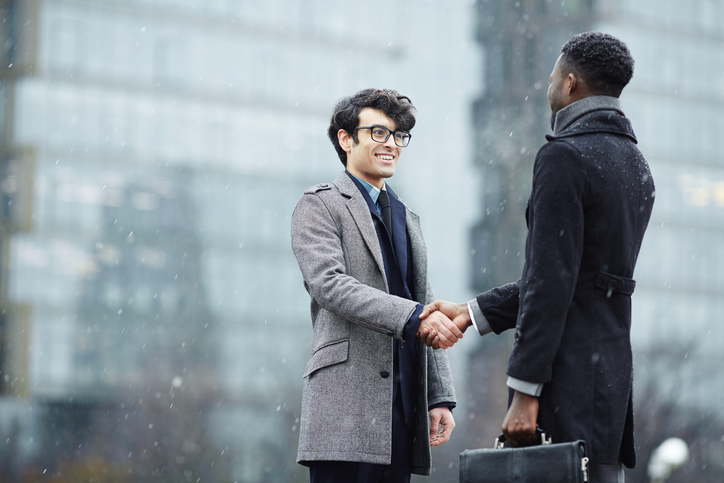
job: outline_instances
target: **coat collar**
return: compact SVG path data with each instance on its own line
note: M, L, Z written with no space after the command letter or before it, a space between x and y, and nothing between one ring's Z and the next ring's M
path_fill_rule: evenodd
M556 115L553 129L554 135L558 135L575 121L584 115L599 110L608 110L615 111L622 115L625 115L619 99L611 96L592 96L577 101L559 110Z
M593 133L607 133L623 135L629 137L635 142L637 141L630 122L625 116L619 99L609 96L594 96L579 100L560 110L556 115L554 127L554 134L545 136L549 141L571 136Z
M339 190L341 195L348 199L347 203L347 207L365 243L372 254L375 261L381 273L385 273L383 257L379 242L372 218L373 215L366 199L355 183L345 171L340 174L334 182L334 184ZM386 289L389 291L386 278L384 276Z
M343 171L335 180L333 183L339 189L340 193L347 198L351 198L355 196L355 194L360 194L358 188L349 176L346 171Z

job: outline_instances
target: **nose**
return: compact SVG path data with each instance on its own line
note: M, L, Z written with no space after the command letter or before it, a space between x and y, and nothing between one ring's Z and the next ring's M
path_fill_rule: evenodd
M394 135L392 134L391 133L387 140L382 145L389 149L394 149L396 146L394 139Z

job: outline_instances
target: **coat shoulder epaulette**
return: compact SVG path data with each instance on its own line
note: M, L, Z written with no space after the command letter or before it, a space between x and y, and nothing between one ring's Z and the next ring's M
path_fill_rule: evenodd
M304 191L304 194L314 194L320 192L320 191L329 190L331 189L333 185L329 183L320 183L309 188Z

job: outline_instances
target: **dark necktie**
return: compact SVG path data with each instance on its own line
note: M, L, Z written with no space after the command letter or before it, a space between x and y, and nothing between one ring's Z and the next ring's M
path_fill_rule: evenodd
M380 207L381 211L381 216L382 220L386 227L390 237L391 242L393 240L392 229L391 213L391 209L390 202L388 194L386 190L381 190L378 199L378 203Z

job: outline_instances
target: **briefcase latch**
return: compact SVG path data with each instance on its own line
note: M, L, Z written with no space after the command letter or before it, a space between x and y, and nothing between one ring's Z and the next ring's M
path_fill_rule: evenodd
M584 482L588 482L588 470L587 466L589 461L589 457L583 457L581 461L582 465L583 479Z

